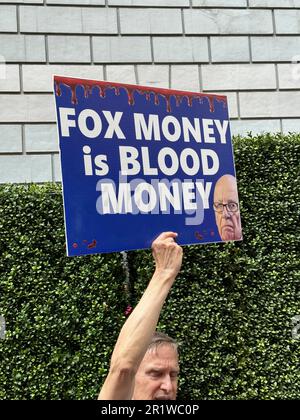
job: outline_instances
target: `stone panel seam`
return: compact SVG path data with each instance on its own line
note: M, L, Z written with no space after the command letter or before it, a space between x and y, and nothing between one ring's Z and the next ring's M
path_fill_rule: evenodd
M202 69L202 65L198 65L199 82L200 93L201 92L203 92L203 84Z

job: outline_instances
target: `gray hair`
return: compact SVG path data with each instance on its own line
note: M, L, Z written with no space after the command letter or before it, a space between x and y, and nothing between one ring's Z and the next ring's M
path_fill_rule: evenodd
M178 343L172 338L166 334L158 331L154 331L156 332L154 333L151 341L149 344L147 351L154 350L152 349L156 350L159 346L166 344L164 345L170 345L177 353L178 351Z

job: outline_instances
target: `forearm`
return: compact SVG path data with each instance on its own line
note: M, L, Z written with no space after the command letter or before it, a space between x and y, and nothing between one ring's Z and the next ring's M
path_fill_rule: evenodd
M129 317L123 327L121 331L113 353L111 363L117 363L121 360L127 366L135 370L137 369L147 349L153 335L155 331L156 327L162 307L172 285L175 277L165 273L155 272L147 288L138 304Z

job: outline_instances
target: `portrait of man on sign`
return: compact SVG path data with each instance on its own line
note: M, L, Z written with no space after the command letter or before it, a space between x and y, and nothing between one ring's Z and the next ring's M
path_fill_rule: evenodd
M222 241L238 240L242 240L242 234L240 212L236 179L233 175L225 174L216 183L214 193L214 200L213 205L215 213L216 223L220 237L221 237Z

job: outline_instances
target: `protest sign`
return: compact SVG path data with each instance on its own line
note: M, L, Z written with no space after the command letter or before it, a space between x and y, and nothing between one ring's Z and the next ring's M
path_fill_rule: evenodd
M163 231L177 231L179 244L197 244L241 239L240 217L228 114L227 98L223 96L81 79L54 76L55 92L62 173L67 251L68 256L148 248L154 239Z

